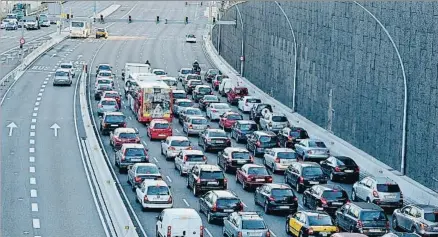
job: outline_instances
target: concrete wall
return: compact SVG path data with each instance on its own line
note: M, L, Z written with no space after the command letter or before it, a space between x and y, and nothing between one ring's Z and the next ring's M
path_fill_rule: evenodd
M294 51L294 46L292 32L279 6L274 2L264 2L250 1L228 9L221 20L237 20L237 26L227 25L215 26L213 30L213 42L225 59L238 71L240 70L241 42L244 37L245 62L244 76L266 92L290 107L292 103L294 55L297 53L297 84L296 108L298 112L325 129L330 126L333 133L392 167L396 170L400 170L404 89L402 68L395 49L386 33L376 20L380 21L387 30L399 51L405 70L408 83L408 123L406 172L408 176L433 189L438 189L438 183L432 179L438 177L438 125L437 77L438 45L438 2L279 2L291 23L297 43L297 52ZM330 90L334 93L331 98L334 115L331 126L329 120ZM242 16L243 34L241 27L238 8Z

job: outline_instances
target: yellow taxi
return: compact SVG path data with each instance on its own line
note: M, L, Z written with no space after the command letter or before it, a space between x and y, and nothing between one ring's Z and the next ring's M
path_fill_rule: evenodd
M298 237L328 237L334 233L340 232L336 225L334 224L332 219L326 212L310 210L303 211L299 211L294 214L287 217L286 226L286 232L293 235Z
M106 29L104 28L97 28L96 33L96 39L103 37L106 38L108 37L108 33Z

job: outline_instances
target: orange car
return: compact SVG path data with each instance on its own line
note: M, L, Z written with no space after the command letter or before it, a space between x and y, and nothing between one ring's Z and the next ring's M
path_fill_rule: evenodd
M165 139L169 136L172 136L172 129L171 125L167 120L161 119L153 119L147 129L147 134L151 140L157 139L161 140Z

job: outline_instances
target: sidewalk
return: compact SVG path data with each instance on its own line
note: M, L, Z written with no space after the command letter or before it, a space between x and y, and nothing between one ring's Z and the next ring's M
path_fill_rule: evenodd
M361 171L373 176L383 176L391 179L398 183L404 195L408 202L412 202L424 204L430 204L438 206L438 194L432 190L427 188L406 176L401 176L390 167L338 137L315 124L297 113L292 113L291 109L268 95L258 88L245 78L239 76L239 73L234 69L219 55L212 43L210 34L206 33L203 37L203 47L205 52L216 66L220 70L231 78L237 80L239 84L247 87L251 95L255 95L260 98L263 102L270 103L274 108L278 112L284 113L289 119L292 125L302 127L307 130L311 137L323 140L329 148L332 154L352 157L360 167Z

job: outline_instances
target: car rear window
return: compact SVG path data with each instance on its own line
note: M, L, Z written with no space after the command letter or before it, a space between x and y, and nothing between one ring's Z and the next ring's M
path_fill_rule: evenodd
M203 155L195 154L189 154L191 155L186 155L186 161L198 162L202 162L204 161L204 157Z
M290 131L289 136L299 139L305 139L309 138L309 137L306 131L302 130L297 130L295 131Z
M216 75L220 73L219 72L218 70L210 70L209 69L208 74L212 75Z
M271 195L275 197L280 197L295 196L292 190L293 189L272 189L271 191Z
M154 74L157 75L164 75L167 74L163 71L155 71Z
M153 166L139 166L136 171L139 174L158 174L160 173L157 167Z
M125 122L125 116L121 115L107 115L109 116L105 116L105 122L112 123L120 123Z
M261 103L261 100L259 99L253 98L247 99L247 102L250 103Z
M396 184L377 184L377 191L381 192L392 193L396 193L400 192L400 189L398 185Z
M211 95L207 95L202 98L206 101L218 101L218 97Z
M191 73L191 70L182 70L181 73L183 74L187 74Z
M215 104L214 103L213 108L220 109L229 109L230 107L226 104Z
M436 222L434 223L438 222L438 210L435 212L428 212L424 213L424 219L430 222Z
M261 143L268 143L273 141L273 137L269 136L261 136L259 140Z
M223 179L225 178L223 172L221 171L201 171L200 178L203 179Z
M98 89L106 90L104 89L108 90L111 89L111 84L107 83L109 84L100 84L98 85Z
M176 99L186 98L188 96L184 93L173 93L173 97Z
M355 160L349 159L341 159L343 160L337 159L336 161L336 165L339 166L357 166L357 164L353 161Z
M325 146L324 142L320 141L309 141L309 147L316 148L326 148L326 144Z
M257 108L257 112L261 112L262 110L266 108L271 112L273 112L272 109L273 108L269 105L265 104L261 105L260 104Z
M105 96L105 98L115 98L119 96L117 93L106 93Z
M236 94L248 94L248 90L245 88L239 88L241 89L237 89L235 90Z
M243 116L238 114L231 114L227 116L227 119L230 120L243 120Z
M112 81L108 79L99 79L98 82L98 84L110 84Z
M169 123L155 123L154 125L154 129L165 129L169 128Z
M308 221L309 221L308 225L311 226L331 226L333 225L332 220L329 216L325 215L316 215L314 216L308 216Z
M199 79L197 75L188 75L187 78L187 80L198 80Z
M104 100L100 103L103 105L115 105L118 103L116 101L108 100Z
M242 229L248 230L259 229L266 229L266 226L263 220L255 219L253 220L242 220Z
M224 132L209 132L209 137L214 137L227 138L227 134Z
M100 75L99 76L109 77L113 75L112 74L108 72L102 72L98 74Z
M205 92L206 93L211 92L211 88L207 87L203 87L199 88L200 93L201 92Z
M60 68L67 69L71 69L72 67L72 65L69 65L65 64L60 66L62 67Z
M328 200L333 200L344 199L348 197L346 192L339 190L327 190L323 192L322 197Z
M323 174L323 173L320 167L314 167L310 166L312 167L304 167L303 170L303 176L318 176Z
M202 85L202 81L198 80L194 80L196 81L191 81L190 84L192 86L198 85Z
M202 115L202 112L198 109L186 109L184 113L188 115Z
M137 134L133 133L120 133L119 136L119 138L128 139L132 139L137 137Z
M168 187L166 186L149 186L147 191L147 195L170 195L170 192Z
M253 167L248 169L248 174L251 175L269 175L266 169L267 168L261 167Z
M179 146L186 147L190 146L190 142L186 140L175 140L171 141L171 146Z
M277 155L278 158L281 159L297 159L297 157L295 153L296 152L278 152Z
M231 156L233 160L234 159L250 159L250 153L248 152L232 152Z
M286 122L288 121L286 117L284 116L273 116L272 119L273 122Z
M145 155L145 150L141 148L127 148L125 151L125 156L145 156L146 154Z
M185 107L189 107L193 106L193 102L178 102L178 106Z
M55 76L58 76L65 77L69 75L69 73L64 71L57 71L55 74Z
M256 124L241 124L240 127L241 130L246 131L256 131L258 128Z
M365 221L372 221L385 220L387 219L385 213L381 211L362 211L360 215L360 220Z
M200 124L204 125L208 123L209 122L205 119L193 119L191 120L192 124Z
M227 208L232 208L238 206L240 204L240 200L238 199L234 199L228 198L230 199L218 199L216 204L218 205L216 206Z

